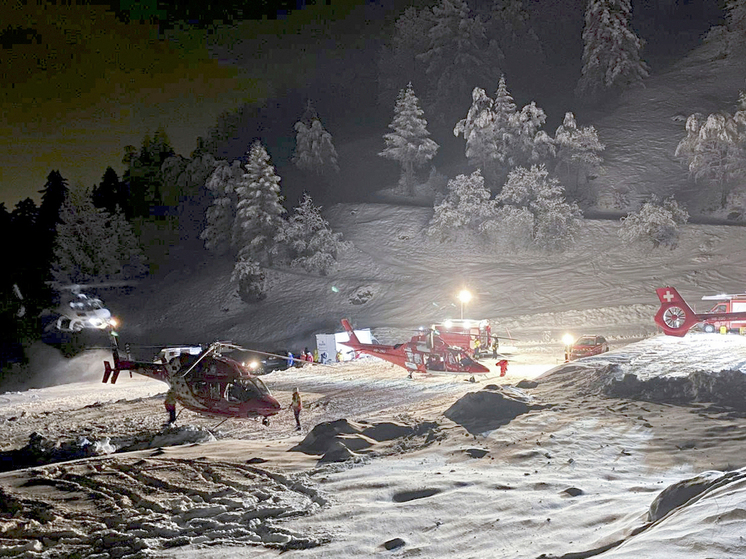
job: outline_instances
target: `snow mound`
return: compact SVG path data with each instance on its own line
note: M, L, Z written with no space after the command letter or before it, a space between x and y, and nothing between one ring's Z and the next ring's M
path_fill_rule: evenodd
M651 556L651 550L661 550L667 559L691 559L694 550L701 549L702 542L707 542L707 557L735 557L743 555L743 523L746 516L746 468L730 472L705 472L695 477L677 483L666 488L653 502L648 513L649 523L616 547L603 554L603 558L628 559Z
M446 417L463 427L472 434L476 434L493 430L508 423L513 419L532 410L544 408L544 406L533 404L530 396L516 388L489 385L477 392L467 393L444 412Z
M382 422L374 424L354 423L344 419L317 424L303 441L289 450L312 455L321 455L319 462L342 462L364 454L369 454L373 446L379 443L401 439L407 439L424 435L429 435L438 425L433 422L415 423L411 425L394 422Z

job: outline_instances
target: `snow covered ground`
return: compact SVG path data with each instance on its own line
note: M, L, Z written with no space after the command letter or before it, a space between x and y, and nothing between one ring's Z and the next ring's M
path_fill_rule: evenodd
M252 421L220 425L184 410L176 428L163 428L162 392L152 397L159 383L125 379L112 388L91 381L1 396L0 421L8 438L2 449L18 448L21 437L34 431L57 447L84 434L91 441L109 441L100 456L1 474L0 546L4 553L21 557L224 557L296 555L300 557L397 556L444 557L639 557L737 557L746 553L742 537L746 497L741 445L746 432L746 412L690 400L677 403L606 397L611 381L629 373L644 379L682 376L702 371L714 377L726 370L746 374L746 338L694 333L681 340L656 336L603 355L557 366L552 363L515 364L505 378L493 377L476 384L445 375L408 380L404 371L374 359L278 372L264 378L275 395L286 404L295 385L305 394L304 431L294 432L291 412L283 411L267 429ZM493 418L485 430L470 429L469 421ZM529 376L539 383L534 388L514 388ZM110 453L126 442L140 450ZM675 383L666 397L675 399ZM126 399L113 399L113 389Z

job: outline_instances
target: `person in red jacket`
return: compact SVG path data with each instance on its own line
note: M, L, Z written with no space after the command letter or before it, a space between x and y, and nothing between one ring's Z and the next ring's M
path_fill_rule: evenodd
M508 361L505 359L501 359L497 364L500 368L500 376L502 377L506 375L508 366Z
M296 429L300 431L301 427L299 418L302 407L302 401L297 386L293 392L292 397L292 401L289 407L292 409L295 417L296 425Z

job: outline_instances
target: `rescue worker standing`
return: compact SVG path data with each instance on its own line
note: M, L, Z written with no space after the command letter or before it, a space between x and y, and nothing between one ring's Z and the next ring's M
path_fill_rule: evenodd
M164 405L166 410L169 414L168 425L173 424L176 420L176 397L175 393L172 388L169 388L164 401Z
M295 388L292 395L292 401L289 407L292 409L295 417L296 425L296 430L300 430L301 426L299 418L302 407L302 402L301 397L299 393L298 388Z

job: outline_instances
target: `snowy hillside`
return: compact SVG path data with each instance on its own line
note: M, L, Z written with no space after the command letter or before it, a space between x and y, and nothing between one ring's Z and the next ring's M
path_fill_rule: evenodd
M717 208L719 200L691 184L687 170L674 156L677 144L686 136L685 122L688 116L696 112L706 115L723 111L733 113L740 91L746 89L745 75L746 59L720 56L718 44L703 44L665 72L651 75L643 84L624 93L618 104L606 113L593 118L591 122L598 130L601 141L605 143L604 162L605 172L596 180L603 205L614 207L613 190L629 198L634 208L640 198L652 192L665 197L675 193L677 198L689 204L691 213L696 214Z
M380 341L393 343L410 337L412 329L461 314L456 294L463 286L471 290L475 299L465 309L466 318L491 318L498 334L518 337L518 345L529 351L557 351L563 333L600 333L616 344L642 338L656 331L652 318L658 306L654 288L673 284L695 308L703 295L743 290L746 253L743 249L744 228L686 224L676 250L622 245L616 234L619 221L585 220L576 245L568 252L557 254L530 253L502 254L468 243L438 244L423 233L433 211L426 208L380 204L339 204L324 212L334 228L355 246L341 257L339 269L325 277L300 272L276 270L272 275L274 284L266 300L249 306L241 301L229 281L231 263L189 261L166 277L146 285L125 298L106 299L115 314L122 319L121 335L127 342L152 344L209 342L221 338L270 350L312 347L315 333L341 331L339 320L348 316L357 327L371 327Z

